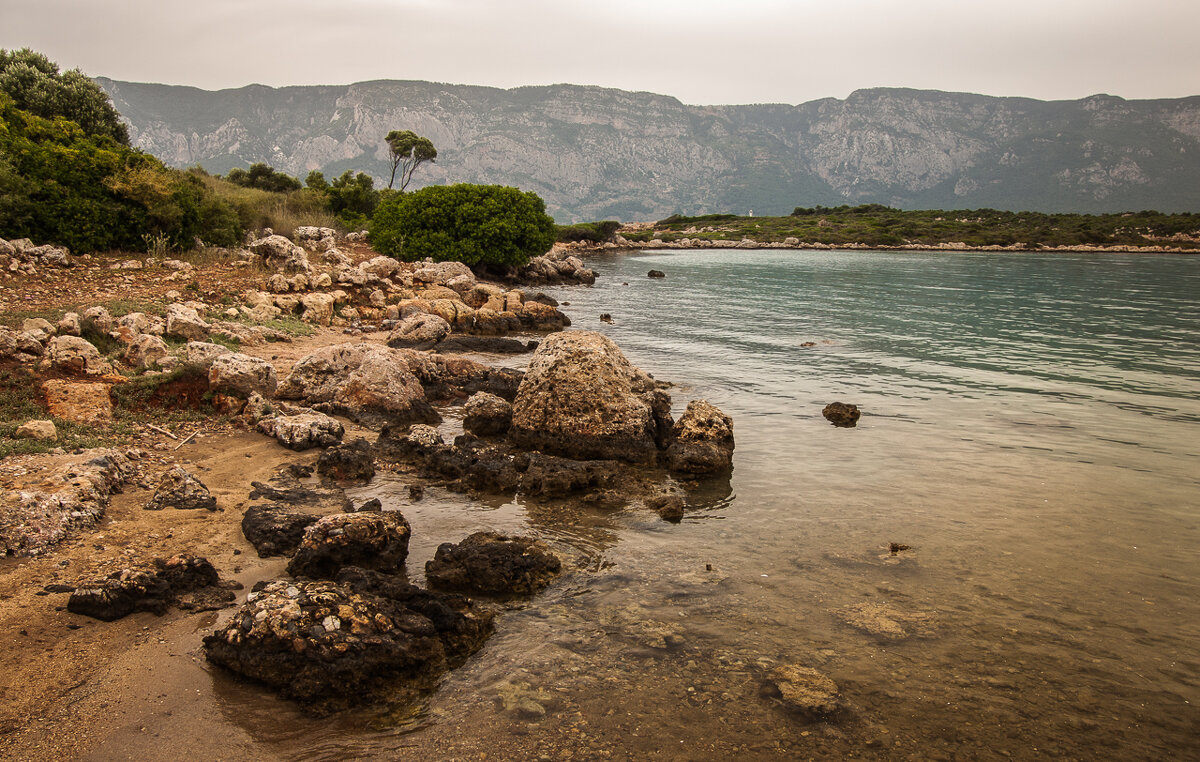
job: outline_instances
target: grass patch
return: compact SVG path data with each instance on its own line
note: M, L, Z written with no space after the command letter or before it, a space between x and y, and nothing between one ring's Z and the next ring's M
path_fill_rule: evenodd
M245 315L240 315L230 321L252 326L259 325L282 332L294 337L303 337L312 335L316 330L314 326L301 320L297 317L289 315L282 315L278 318L260 322L256 321Z
M40 386L35 376L27 369L18 365L0 367L0 459L13 455L44 453L60 447L65 449L88 448L110 445L123 438L124 428L110 430L49 417L41 397ZM54 441L43 441L13 438L17 429L29 420L53 420L59 437Z

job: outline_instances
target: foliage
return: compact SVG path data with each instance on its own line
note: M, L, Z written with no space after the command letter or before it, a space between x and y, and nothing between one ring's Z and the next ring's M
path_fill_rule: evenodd
M254 188L267 191L283 193L300 189L302 186L299 180L279 171L264 163L254 163L248 171L240 168L231 169L226 176L227 181L243 187Z
M338 227L338 221L330 211L328 200L325 193L309 188L283 193L236 185L223 178L210 175L197 167L187 171L203 183L212 196L218 199L230 209L238 227L242 230L255 230L268 227L281 232L289 233L299 226Z
M1102 246L1168 246L1200 250L1200 213L1165 214L1153 210L1110 214L1051 214L1035 212L1010 212L991 209L963 210L899 210L879 204L852 206L797 208L787 217L743 217L727 214L690 217L676 215L657 222L653 230L625 233L630 240L674 240L685 238L735 242L747 237L762 243L780 242L793 237L801 242L834 245L862 244L870 247L960 245L976 247L999 246L1032 249L1043 247Z
M399 169L401 182L399 189L402 193L406 189L416 169L423 163L436 161L437 151L430 139L417 135L409 130L392 130L384 139L388 143L391 162L391 176L387 188L392 189L396 179L397 170Z
M330 184L327 193L329 208L348 227L360 229L367 227L367 222L374 213L381 200L381 192L374 189L374 179L361 171L355 175L349 169Z
M78 124L86 135L110 138L123 145L129 145L128 131L108 96L78 68L61 74L58 66L44 55L27 48L14 51L0 49L0 90L11 98L17 108L46 119L64 118Z
M562 226L557 226L557 242L570 242L587 241L593 243L599 243L610 242L614 240L616 232L622 224L616 220L601 221Z
M410 261L431 257L437 261L460 261L468 265L485 264L518 266L527 263L530 257L545 253L556 240L556 226L546 213L544 201L534 193L497 185L456 184L449 186L430 186L409 194L398 194L384 200L376 211L370 227L370 240L375 249L383 254Z

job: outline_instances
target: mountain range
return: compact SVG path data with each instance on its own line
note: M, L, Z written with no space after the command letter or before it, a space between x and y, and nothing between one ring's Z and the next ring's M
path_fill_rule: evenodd
M1067 102L877 87L796 105L688 106L669 96L588 86L558 85L502 89L411 81L371 81L342 86L245 87L220 91L97 79L128 123L133 144L177 168L198 165L215 174L261 161L302 179L314 168L330 179L346 170L364 171L385 183L390 171L384 135L405 128L431 139L440 153L435 164L420 167L410 187L453 182L499 183L537 192L559 223L612 218L631 221L714 212L785 214L798 206L880 203L900 208L989 208L1053 212L1200 211L1200 97L1132 101L1102 94Z

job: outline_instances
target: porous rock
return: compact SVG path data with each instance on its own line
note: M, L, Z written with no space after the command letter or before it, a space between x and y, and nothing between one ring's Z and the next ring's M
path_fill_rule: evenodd
M451 326L444 318L436 314L418 313L405 318L389 335L386 342L389 347L398 348L428 349L433 347L448 336L451 332Z
M241 524L243 534L254 547L260 558L275 556L290 556L294 554L304 536L306 530L321 517L319 513L278 503L262 503L253 505L246 509Z
M255 392L267 397L273 396L277 386L276 372L272 364L265 360L245 354L233 352L216 356L209 366L209 386L212 391L247 398Z
M140 334L129 343L123 356L125 363L133 368L146 368L164 365L170 356L170 349L162 338L151 334Z
M668 467L673 470L689 473L711 473L731 467L734 448L733 421L730 417L705 400L694 400L689 403L683 416L674 425L665 455Z
M215 588L221 583L218 573L207 559L186 554L181 554L165 559L158 558L147 564L125 568L103 579L85 582L76 586L67 603L67 611L107 621L118 619L136 611L148 611L161 615L182 596L202 588ZM235 595L230 590L219 590L207 603L196 608L216 608L233 601Z
M181 304L169 304L166 310L166 325L165 332L167 336L174 337L190 341L202 341L209 336L211 327L199 314L195 309Z
M408 554L408 544L411 531L408 523L398 511L336 514L321 518L307 529L299 546L288 567L288 571L292 576L325 579L333 578L343 566L355 566L390 573L400 572Z
M433 559L426 563L425 572L429 585L436 588L474 594L531 595L546 587L561 570L561 561L544 543L532 538L507 536L491 532L476 532L457 544L445 543L439 546Z
M13 437L17 439L30 439L42 441L52 441L57 439L57 430L53 421L49 420L33 420L20 425L13 434Z
M823 416L835 426L840 427L855 427L861 415L859 409L856 405L839 402L834 402L827 405L822 412Z
M463 425L465 430L478 436L489 436L507 433L512 421L513 407L509 402L496 395L485 392L478 392L470 397L464 407Z
M277 416L260 420L257 426L259 431L275 438L285 447L292 450L300 451L318 447L328 447L340 442L344 434L344 426L334 418L321 413L301 413L290 416Z
M282 235L271 235L253 242L248 246L252 252L260 256L268 267L288 273L295 273L308 272L309 264L306 251Z
M827 718L837 713L842 707L838 686L831 678L814 669L798 665L783 665L772 671L769 677L769 686L774 694L791 710L810 719L820 719Z
M217 509L216 500L201 481L181 466L174 466L163 475L151 500L144 506L146 510L159 510L170 508L189 510L202 509L213 511Z
M112 367L104 358L96 347L82 338L68 335L53 338L47 346L46 359L53 368L66 373L80 375L102 375L112 371Z
M317 474L338 481L351 481L368 482L375 476L375 470L372 447L368 441L360 437L350 442L329 447L322 452L317 463Z

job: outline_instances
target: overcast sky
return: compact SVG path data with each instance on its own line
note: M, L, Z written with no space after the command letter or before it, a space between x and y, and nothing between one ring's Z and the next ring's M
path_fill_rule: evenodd
M1064 100L1102 92L1132 99L1200 95L1200 2L1193 0L791 0L213 0L0 0L0 48L33 47L67 68L124 80L194 85L211 90L245 85L340 84L373 79L414 79L505 87L557 83L589 84L668 94L695 105L767 102L798 103L869 87L910 87Z

